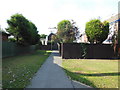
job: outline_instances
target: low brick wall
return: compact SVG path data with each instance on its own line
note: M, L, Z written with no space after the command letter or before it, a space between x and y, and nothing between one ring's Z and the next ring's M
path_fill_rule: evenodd
M90 59L110 59L114 57L114 52L112 46L109 44L100 44L102 45L94 44L87 44L73 43L64 43L62 44L61 45L61 55L63 59L79 59L83 58ZM86 48L86 50L82 50L85 49Z

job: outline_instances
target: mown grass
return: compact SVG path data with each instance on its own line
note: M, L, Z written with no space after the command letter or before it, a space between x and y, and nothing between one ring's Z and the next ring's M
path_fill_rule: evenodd
M34 53L32 54L23 55L12 57L6 58L1 61L3 61L2 64L2 80L3 88L24 88L29 84L31 79L32 79L33 76L41 66L48 57L50 55L51 51L43 51L39 50Z
M76 80L83 83L95 88L118 88L119 83L118 82L118 77L120 77L120 72L118 72L118 64L119 60L83 60L77 59L79 60L63 60L63 63L62 64L64 69L67 74L67 75L71 77L71 79Z

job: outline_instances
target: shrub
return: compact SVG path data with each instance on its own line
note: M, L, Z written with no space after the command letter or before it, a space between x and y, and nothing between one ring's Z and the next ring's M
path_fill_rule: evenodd
M99 20L97 19L93 19L95 20L91 20L88 22L86 24L85 32L88 38L88 41L91 43L101 43L108 37L109 29L109 23L105 21L103 23Z

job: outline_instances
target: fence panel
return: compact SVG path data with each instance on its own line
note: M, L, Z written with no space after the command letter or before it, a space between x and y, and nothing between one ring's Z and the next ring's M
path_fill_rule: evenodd
M27 46L20 46L13 42L11 42L3 41L2 44L2 58L7 57L13 56L26 53L34 52L35 50L36 45L35 47L35 45Z
M78 43L64 43L62 44L61 45L61 50L59 50L63 59L77 59L81 58L92 59L109 59L114 58L114 54L113 47L109 44L92 44Z

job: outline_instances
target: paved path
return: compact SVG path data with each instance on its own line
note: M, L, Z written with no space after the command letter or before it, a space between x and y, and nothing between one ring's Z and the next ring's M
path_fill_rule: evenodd
M51 55L50 55L46 61L38 71L31 81L31 83L28 87L27 85L27 88L74 88L72 89L77 88L90 88L85 85L83 85L77 82L73 81L72 81L69 79L68 78L62 68L60 67L62 63L61 57L59 57L59 55L58 51L53 51Z

